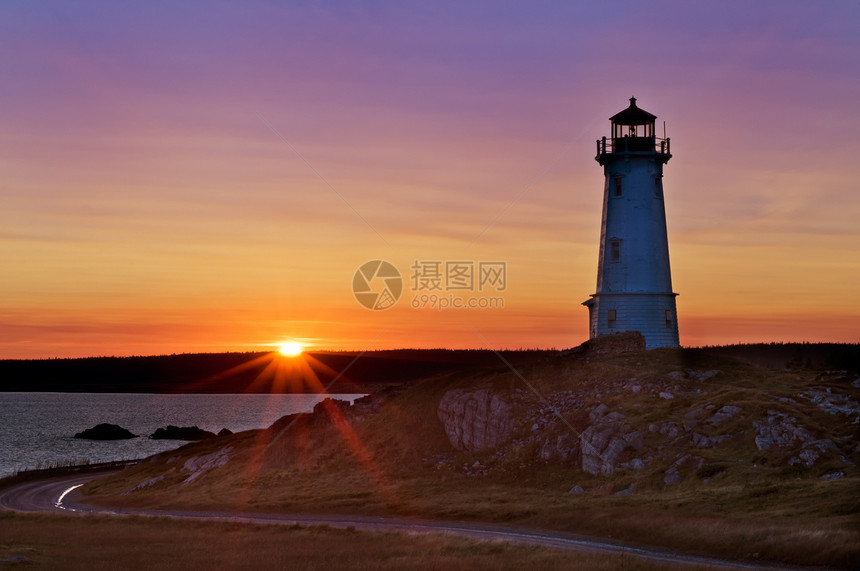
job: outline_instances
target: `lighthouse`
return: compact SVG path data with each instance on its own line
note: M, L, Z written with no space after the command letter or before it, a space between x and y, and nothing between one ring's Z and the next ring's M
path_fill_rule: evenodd
M655 131L656 116L638 107L635 98L630 97L630 106L611 117L611 136L598 140L596 160L604 169L604 190L596 293L583 303L588 309L590 337L628 331L638 331L645 337L646 348L679 347L676 302L672 288L663 187L663 165L671 159L669 138L657 138Z

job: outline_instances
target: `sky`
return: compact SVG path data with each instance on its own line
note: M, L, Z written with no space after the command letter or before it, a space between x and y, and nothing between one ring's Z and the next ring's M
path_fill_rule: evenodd
M612 1L594 2L5 2L0 9L0 359L264 350L292 340L314 349L459 348L568 348L588 339L587 309L580 304L595 291L603 188L603 170L594 160L596 140L609 133L609 119L635 96L671 139L673 157L663 170L670 253L683 346L772 341L860 342L860 137L860 47L858 2ZM363 307L353 294L355 270L370 260L386 260L402 274L402 293L395 306L380 311ZM432 268L460 270L471 261L472 282L444 282L464 289L429 289ZM504 280L479 284L481 264L504 264ZM477 306L438 309L454 299ZM386 283L375 277L368 285L376 292Z

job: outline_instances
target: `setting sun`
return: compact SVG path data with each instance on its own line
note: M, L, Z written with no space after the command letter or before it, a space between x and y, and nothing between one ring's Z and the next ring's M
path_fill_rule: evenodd
M301 345L294 342L285 343L280 346L279 351L282 355L289 356L296 356L302 353L303 349Z

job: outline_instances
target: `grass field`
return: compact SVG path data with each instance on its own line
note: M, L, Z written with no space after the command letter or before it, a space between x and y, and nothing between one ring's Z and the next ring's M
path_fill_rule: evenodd
M507 570L540 569L544 570L585 569L598 571L620 569L645 571L663 569L663 565L629 556L575 553L552 549L495 542L485 542L437 534L413 535L398 533L362 532L318 526L309 527L180 521L165 518L41 515L0 513L0 568L53 569L73 571L128 570L266 570L270 569L333 570L347 569L390 570ZM700 565L691 569L711 569Z

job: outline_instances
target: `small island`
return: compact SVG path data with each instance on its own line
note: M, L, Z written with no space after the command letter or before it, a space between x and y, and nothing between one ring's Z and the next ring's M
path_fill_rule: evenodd
M196 441L216 437L216 434L210 431L204 430L196 426L188 427L180 427L169 425L167 427L159 428L148 438L156 440L175 440Z
M139 437L126 429L116 424L104 423L98 425L75 434L73 438L96 440L122 440L135 438Z

